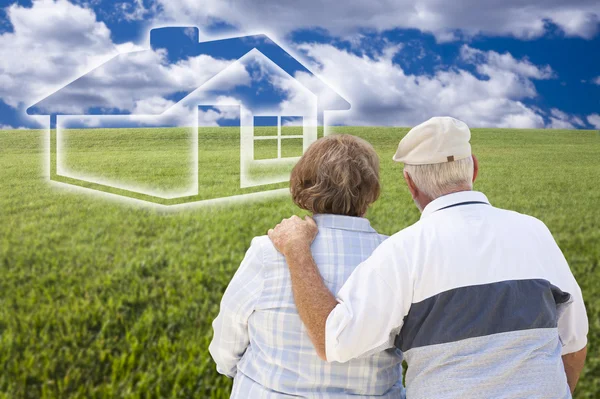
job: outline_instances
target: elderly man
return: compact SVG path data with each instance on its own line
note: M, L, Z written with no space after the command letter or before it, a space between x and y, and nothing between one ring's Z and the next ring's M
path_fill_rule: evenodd
M408 366L406 380L407 398L570 398L582 370L586 354L588 323L581 292L563 255L546 226L535 218L492 206L484 194L471 190L478 171L478 161L471 153L469 128L463 122L447 117L435 117L412 129L400 143L393 160L405 163L404 177L414 200L423 214L417 223L395 234L378 247L368 259L358 266L335 297L326 287L311 256L311 243L318 232L313 220L295 217L282 221L269 235L277 249L287 258L298 312L320 357L327 361L345 362L359 356L395 346L403 350Z

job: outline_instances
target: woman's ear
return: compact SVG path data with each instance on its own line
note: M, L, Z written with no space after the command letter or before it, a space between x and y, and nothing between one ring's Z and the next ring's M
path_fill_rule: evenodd
M478 168L479 170L478 160L475 155L472 155L474 169L473 176L473 181L474 183L478 175Z

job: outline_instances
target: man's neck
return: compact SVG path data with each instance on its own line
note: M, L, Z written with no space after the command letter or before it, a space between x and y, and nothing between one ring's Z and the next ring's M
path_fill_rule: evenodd
M418 209L419 207L420 212L424 212L423 211L427 205L435 200L444 196L460 192L468 191L472 191L472 188L466 187L458 187L458 188L450 190L441 195L441 196L431 199L429 197L425 198L424 197L422 201L415 201L417 204Z

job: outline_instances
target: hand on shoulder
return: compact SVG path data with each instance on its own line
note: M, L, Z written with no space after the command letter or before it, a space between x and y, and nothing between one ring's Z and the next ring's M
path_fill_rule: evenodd
M283 220L275 228L268 230L268 235L276 249L285 256L290 254L297 250L309 248L312 242L318 233L318 229L314 220L309 215L302 219L295 215L289 218Z

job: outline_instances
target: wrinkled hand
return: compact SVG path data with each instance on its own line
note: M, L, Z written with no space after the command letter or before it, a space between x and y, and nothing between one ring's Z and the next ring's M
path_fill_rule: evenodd
M297 250L309 248L311 244L318 232L317 225L311 217L307 216L303 219L295 215L290 218L282 220L275 228L268 231L268 235L276 248L280 252L285 256Z

